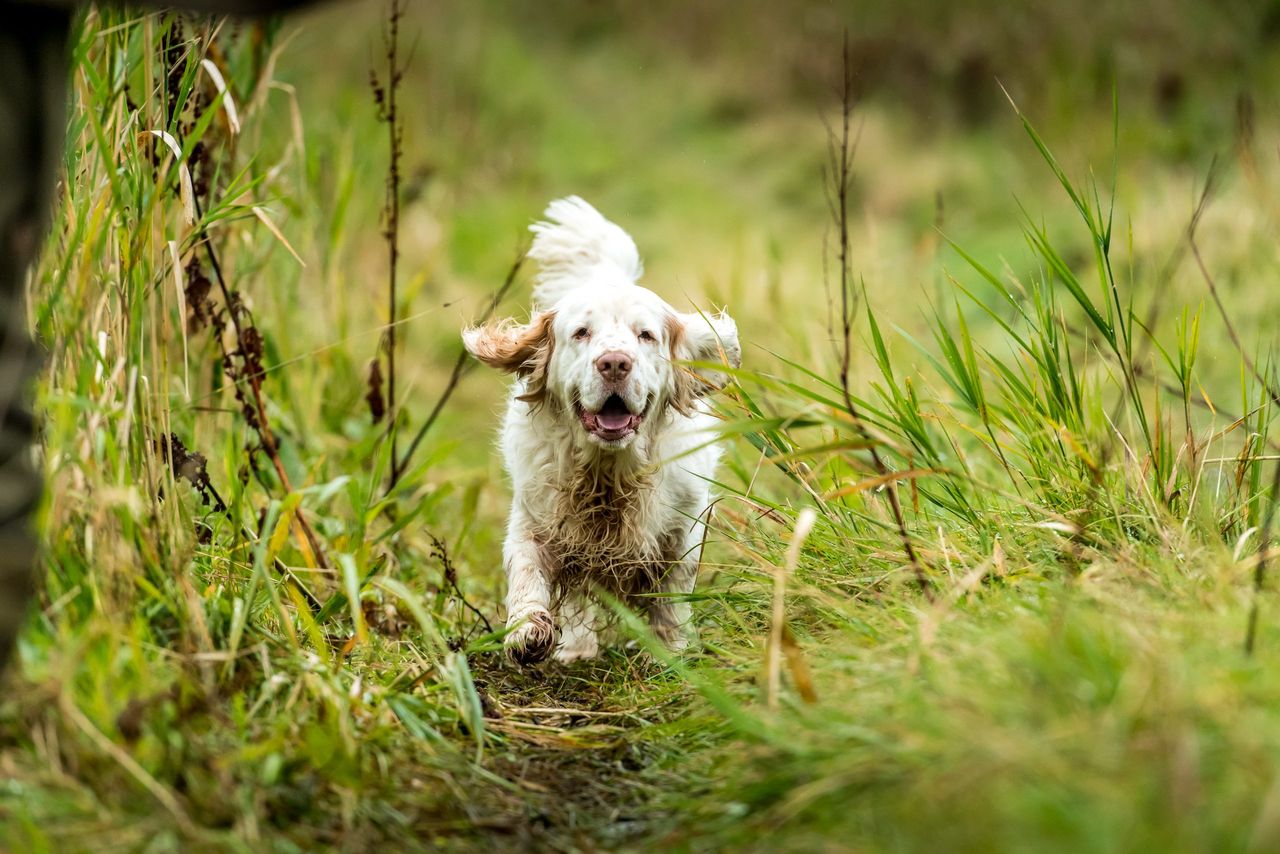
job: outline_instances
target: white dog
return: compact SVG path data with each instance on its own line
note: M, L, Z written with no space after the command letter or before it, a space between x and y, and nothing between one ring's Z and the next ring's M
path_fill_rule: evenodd
M674 651L685 648L691 607L677 597L692 593L710 498L710 484L720 453L713 441L715 421L702 397L727 381L721 372L692 369L675 361L741 364L736 323L727 315L683 314L637 283L643 270L633 239L578 197L551 202L544 221L531 226L535 236L529 255L541 264L534 291L534 314L526 325L505 321L464 331L465 346L480 362L516 374L499 440L514 491L503 557L508 578L506 653L521 665L541 661L553 653L563 662L597 655L597 620L589 600L593 592L604 591L646 614L656 635Z

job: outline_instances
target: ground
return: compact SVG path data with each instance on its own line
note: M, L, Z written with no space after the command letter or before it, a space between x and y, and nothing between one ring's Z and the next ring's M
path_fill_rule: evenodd
M889 850L1271 850L1280 836L1280 630L1265 576L1276 456L1274 340L1277 196L1275 13L1152 0L1083 21L1048 2L1014 16L968 1L939 12L909 4L675 5L639 11L612 4L414 4L399 26L401 60L395 424L401 459L418 429L431 425L392 489L389 429L366 401L375 357L387 403L388 246L383 212L388 161L385 4L348 2L262 26L93 10L77 25L67 159L52 234L31 286L30 324L50 355L38 390L48 482L41 592L0 703L0 844L16 850L604 849ZM504 378L458 365L460 328L484 315L547 200L580 193L636 236L651 287L681 307L729 307L744 337L744 371L717 401L728 450L694 607L700 641L688 656L667 656L626 613L601 660L523 670L503 661L500 554L507 491L493 447ZM832 217L830 155L841 131L842 46L848 41L854 95L849 216L850 394L841 385L839 222ZM496 312L524 316L532 271L521 268ZM813 531L790 550L803 510L815 511ZM200 60L220 68L230 94L221 97ZM1188 230L1210 175L1215 179L1191 241ZM182 150L180 166L152 131L166 131Z

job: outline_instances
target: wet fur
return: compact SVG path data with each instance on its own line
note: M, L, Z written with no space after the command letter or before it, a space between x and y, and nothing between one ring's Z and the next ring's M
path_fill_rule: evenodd
M676 532L658 530L653 523L654 480L662 474L651 469L578 458L555 492L556 510L542 523L534 526L530 532L543 557L543 565L553 584L553 605L560 606L568 596L606 593L644 611L644 595L658 590L672 567L681 557L682 545Z
M554 350L554 337L551 332L555 312L545 311L526 324L519 324L509 319L492 322L486 325L466 330L463 336L467 349L481 362L496 369L515 374L524 380L524 390L519 400L538 405L547 400L546 386L548 369Z
M690 369L684 361L741 363L736 325L728 315L682 314L636 282L643 268L629 236L579 199L554 201L546 213L551 221L537 224L531 255L543 268L534 290L535 314L529 323L498 322L463 332L466 347L483 363L515 375L500 434L500 445L513 494L503 555L507 578L507 652L512 661L528 665L554 653L563 660L591 657L598 651L596 632L603 624L588 603L603 593L647 614L652 631L674 651L686 645L691 614L686 597L693 589L720 448L712 440L717 423L704 397L729 381L726 372ZM596 412L607 396L592 360L611 347L632 357L634 367L621 390L632 412L645 414L635 432L611 444L586 430L576 410ZM660 330L665 342L640 338L639 329Z
M650 594L691 592L710 499L708 480L713 474L721 449L706 443L716 423L704 401L695 399L686 417L668 403L665 410L643 423L640 437L629 454L611 454L579 443L580 426L561 417L549 407L537 407L522 401L521 383L515 384L502 431L502 451L515 488L508 539L526 537L536 549L538 571L546 582L548 609L561 615L570 600L590 601L603 591L648 617L661 638L677 649L684 644L688 604L674 605ZM597 612L589 618L593 631L605 628L609 622ZM513 589L509 591L509 613L519 613L513 604L523 594Z

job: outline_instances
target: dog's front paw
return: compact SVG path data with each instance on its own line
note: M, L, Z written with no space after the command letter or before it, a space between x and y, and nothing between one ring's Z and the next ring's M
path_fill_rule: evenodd
M519 625L506 636L504 643L507 656L515 664L525 666L536 664L548 658L555 649L557 641L557 630L552 616L547 611L539 610L531 612L518 620Z

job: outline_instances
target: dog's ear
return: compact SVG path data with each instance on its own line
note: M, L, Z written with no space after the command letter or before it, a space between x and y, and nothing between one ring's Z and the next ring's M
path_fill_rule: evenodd
M482 363L500 370L515 374L525 380L525 391L518 399L532 403L540 403L545 399L547 374L554 346L553 326L554 312L548 311L535 316L528 324L522 325L510 320L498 321L465 330L462 335L465 348Z
M695 313L684 314L676 313L668 316L668 329L673 359L686 362L720 363L736 369L741 366L741 350L736 323L727 313L721 312L715 315ZM681 412L688 412L695 398L723 387L729 382L729 375L706 366L676 365L675 370L675 389L671 404Z

